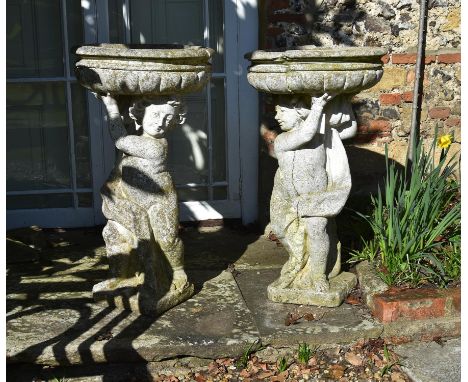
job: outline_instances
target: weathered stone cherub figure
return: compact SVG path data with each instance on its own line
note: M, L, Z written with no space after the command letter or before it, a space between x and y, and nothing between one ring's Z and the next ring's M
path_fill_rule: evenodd
M107 291L115 294L128 292L129 302L121 305L129 305L130 309L150 314L158 314L183 301L193 294L193 285L188 282L183 266L183 244L178 235L178 208L176 191L167 168L168 145L165 135L170 128L184 122L185 112L180 102L171 98L137 99L128 110L129 117L135 121L137 135L128 135L124 125L117 100L109 95L99 96L106 107L109 116L110 132L117 148L122 154L108 181L102 188L103 212L108 221L103 233L110 262L110 268L113 278L98 284L92 289L96 297L105 297Z
M268 287L269 296L273 301L337 306L336 297L328 297L330 286L329 280L340 273L340 246L337 240L334 218L344 206L351 188L351 178L346 154L341 139L352 137L356 132L356 122L351 108L350 97L345 95L334 97L325 93L320 97L312 97L311 108L307 109L304 104L296 99L288 104L278 105L276 109L276 118L283 132L276 137L274 144L274 152L278 160L279 166L275 179L271 203L271 227L289 253L290 258L284 266L280 277ZM309 291L309 296L305 295L303 291Z

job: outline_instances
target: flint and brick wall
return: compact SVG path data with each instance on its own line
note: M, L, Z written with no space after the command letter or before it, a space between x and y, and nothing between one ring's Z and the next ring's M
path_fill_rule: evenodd
M385 170L383 158L384 144L388 143L389 155L398 162L403 164L405 160L411 119L419 20L419 0L260 0L259 14L260 24L260 49L291 48L298 45L333 46L381 46L388 49L389 54L383 57L384 73L380 82L372 88L358 94L352 101L358 124L358 135L346 143L353 180L352 195L375 191L375 185L381 180ZM453 133L456 142L460 142L461 114L460 106L461 74L460 33L460 0L429 0L428 29L426 40L424 83L421 119L421 136L430 140L437 126L440 134ZM268 221L268 205L276 163L270 156L274 138L280 131L274 118L275 96L261 95L261 144L259 189L260 197L260 221L265 225ZM455 152L460 144L455 143Z

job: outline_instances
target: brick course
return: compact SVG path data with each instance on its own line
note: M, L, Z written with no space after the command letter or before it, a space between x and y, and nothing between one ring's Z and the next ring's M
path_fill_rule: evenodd
M457 315L459 311L460 303L460 288L436 289L408 289L404 290L395 288L386 292L374 296L373 301L374 305L373 314L379 321L386 323L404 319L418 320L441 317Z
M449 117L451 112L451 109L447 107L436 107L429 110L429 114L430 118L435 119L445 119Z
M447 64L456 63L460 63L461 61L461 54L459 53L452 53L450 54L442 54L438 55L438 62L440 63Z
M381 105L397 105L401 103L401 94L397 93L389 93L391 94L385 93L387 94L381 94L379 98Z

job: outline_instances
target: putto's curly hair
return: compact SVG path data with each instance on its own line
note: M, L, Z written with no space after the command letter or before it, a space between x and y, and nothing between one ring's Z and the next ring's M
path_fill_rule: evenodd
M185 105L179 100L175 98L168 97L164 97L150 98L145 97L134 102L133 105L129 109L129 115L135 122L137 131L142 125L143 118L145 114L146 108L151 105L159 105L161 106L166 105L171 106L174 110L174 117L172 120L172 124L181 124L185 123L187 111Z
M310 111L307 107L306 100L300 97L289 97L287 98L280 98L278 104L280 107L293 110L297 113L300 118L304 120L306 119L310 112Z

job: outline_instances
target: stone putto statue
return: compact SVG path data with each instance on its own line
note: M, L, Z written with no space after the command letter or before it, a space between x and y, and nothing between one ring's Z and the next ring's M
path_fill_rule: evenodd
M340 243L338 242L334 217L342 210L349 195L351 187L351 177L346 153L341 140L355 136L357 127L350 101L350 95L333 96L326 93L319 97L311 97L311 105L309 110L303 100L296 98L276 106L276 118L283 132L277 136L274 142L274 153L278 160L279 167L276 173L270 207L271 228L288 251L290 257L282 269L280 277L268 287L269 296L273 301L330 306L340 305L349 288L338 285L349 283L352 289L356 280L352 277L348 278L346 273L340 274Z
M168 143L165 137L167 132L174 126L183 124L185 120L185 111L181 102L172 97L139 98L130 103L127 115L121 115L117 99L109 94L96 96L103 101L107 110L111 137L120 153L117 163L108 180L101 190L103 201L103 212L108 221L103 231L112 278L95 285L93 291L95 299L108 299L112 296L116 305L146 314L157 315L185 300L193 294L193 285L189 283L183 267L183 244L178 234L178 208L176 190L167 168ZM129 127L124 124L125 116L130 121L134 121L135 134L128 134Z

